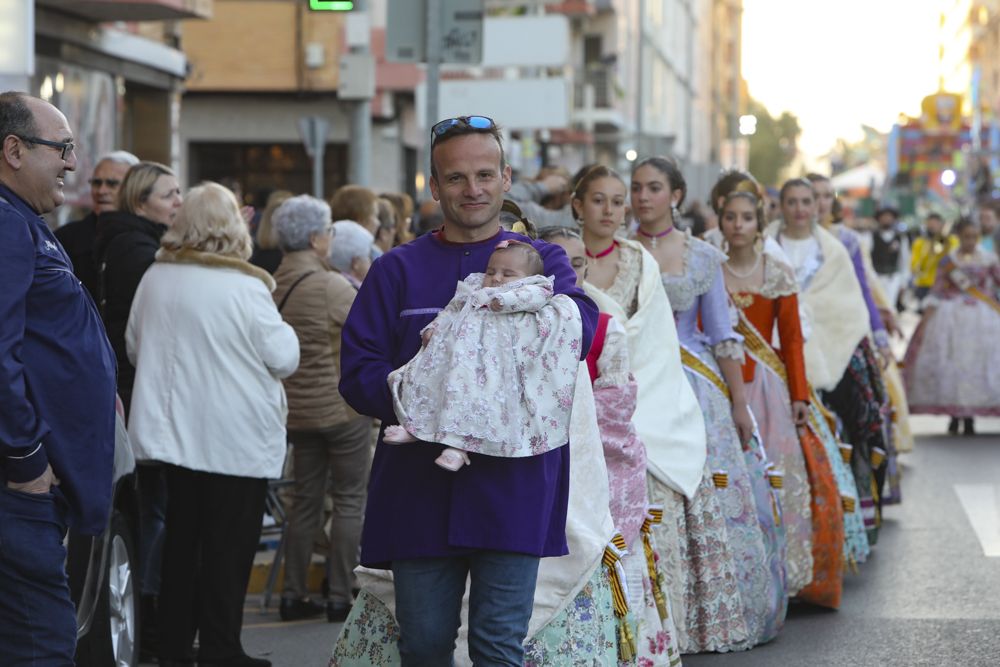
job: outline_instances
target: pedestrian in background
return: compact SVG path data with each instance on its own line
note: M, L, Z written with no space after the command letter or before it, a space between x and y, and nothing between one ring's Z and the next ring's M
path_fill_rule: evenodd
M331 244L328 260L331 267L342 274L356 289L360 289L361 284L367 275L373 260L373 255L376 251L372 234L358 223L348 220L339 220L333 224L336 242Z
M397 214L395 208L389 200L380 197L376 200L377 216L379 221L379 225L375 237L375 245L383 254L397 245L397 233L398 227Z
M126 334L129 358L138 368L129 430L137 457L165 462L168 497L159 615L161 667L191 664L195 635L199 636L198 664L203 667L219 665L265 667L271 662L245 656L240 639L245 596L260 532L268 479L281 477L286 448L286 399L280 380L294 372L299 362L299 345L293 329L282 321L270 295L275 286L272 276L247 262L253 248L250 234L232 192L212 182L192 189L136 294Z
M958 240L953 236L946 233L944 219L938 213L929 213L926 218L923 232L913 243L911 262L915 295L922 312L923 302L929 293L935 282L937 269L942 259L958 245Z
M276 271L281 262L282 256L273 224L273 214L281 204L294 196L292 192L285 190L274 190L268 197L263 211L260 216L257 226L253 233L254 248L250 263L260 267L273 275Z
M344 621L353 602L354 570L358 564L358 554L371 453L372 418L359 416L339 395L341 332L357 292L352 284L326 264L332 243L337 244L328 204L305 194L287 200L275 211L273 223L284 258L275 275L277 286L273 296L284 319L294 329L300 344L300 363L297 371L283 381L288 400L288 431L291 444L295 482L287 526L284 590L280 606L280 617L287 622L322 614L325 606L308 598L306 580L316 535L322 530L328 484L334 502L327 552L329 597L325 605L328 621Z
M163 235L175 220L184 199L174 172L164 165L153 162L140 162L126 173L119 190L116 210L105 213L94 248L99 270L100 295L99 304L103 319L118 362L118 392L122 399L127 417L129 413L135 369L129 362L125 347L125 330L133 298L143 275L153 263Z
M961 418L965 435L974 435L974 416L1000 416L1000 379L995 371L1000 362L1000 347L996 342L996 334L1000 329L1000 305L995 296L1000 285L1000 263L995 252L984 249L980 243L980 231L972 220L962 219L955 226L954 231L960 244L940 261L934 286L925 302L924 316L913 336L905 357L904 376L913 414L950 415L949 433L957 435Z
M397 226L395 241L395 245L401 245L408 242L414 238L412 226L413 217L415 208L413 199L408 194L404 193L388 192L390 193L382 193L380 197L389 201L395 209Z
M98 218L103 214L117 209L117 195L121 184L129 168L140 162L136 156L126 151L114 151L103 156L98 160L89 182L93 207L90 213L80 220L71 222L56 230L55 235L67 253L73 265L74 274L78 277L96 302L100 297L99 267L94 255L94 246L98 233Z
M119 189L115 210L103 214L94 250L98 264L100 311L118 363L118 393L123 402L126 420L130 413L135 370L127 355L125 333L132 302L142 277L153 263L163 235L176 218L182 202L182 195L175 175L167 166L153 162L141 162L128 170ZM160 586L160 574L166 504L166 483L160 462L137 458L137 471L140 511L139 566L138 570L143 620L141 649L146 656L155 649L157 602Z
M374 236L378 232L379 223L376 194L371 190L365 187L356 185L346 185L339 188L330 199L332 220L350 220L359 224Z
M64 177L77 167L73 135L65 116L51 104L19 92L0 93L0 366L0 585L0 665L72 665L78 628L65 573L66 548L62 545L68 526L85 535L98 535L106 528L111 501L115 422L115 358L94 304L72 272L71 262L41 216L64 204Z

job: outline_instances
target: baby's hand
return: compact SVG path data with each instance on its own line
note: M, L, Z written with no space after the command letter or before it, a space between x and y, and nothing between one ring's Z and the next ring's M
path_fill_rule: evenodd
M426 347L430 340L434 332L433 328L427 328L421 333L422 343L422 347Z
M499 312L503 307L501 302L499 298L495 298L490 301L489 306L490 310L494 312Z

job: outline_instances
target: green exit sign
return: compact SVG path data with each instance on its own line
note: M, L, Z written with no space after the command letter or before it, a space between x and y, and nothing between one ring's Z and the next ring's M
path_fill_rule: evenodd
M354 9L354 2L351 0L309 0L309 9L315 11L350 11Z

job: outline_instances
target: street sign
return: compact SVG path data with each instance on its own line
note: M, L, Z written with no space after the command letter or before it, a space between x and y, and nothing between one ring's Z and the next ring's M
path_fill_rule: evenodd
M298 119L298 128L307 154L312 160L313 196L323 199L323 174L325 146L330 123L320 116L309 116Z
M506 128L522 130L564 128L570 125L569 101L571 97L568 80L561 78L532 78L528 79L477 80L467 79L441 81L437 117L431 123L443 118L472 114L480 114L494 118ZM428 127L427 118L423 111L427 95L427 84L419 84L416 91L418 119L422 127Z
M298 124L299 132L308 156L313 157L315 153L324 153L329 126L328 121L321 117L317 116L307 116L299 119Z
M483 47L484 0L441 0L442 8L440 62L471 65L481 63ZM427 52L426 37L427 13L427 0L389 0L387 12L386 59L392 62L420 63L426 61Z

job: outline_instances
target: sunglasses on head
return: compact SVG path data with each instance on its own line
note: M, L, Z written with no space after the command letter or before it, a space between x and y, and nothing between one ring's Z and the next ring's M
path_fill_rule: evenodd
M496 129L495 122L491 118L484 116L461 116L456 118L444 119L431 127L432 143L441 137L456 129L469 129L481 131L487 131Z

